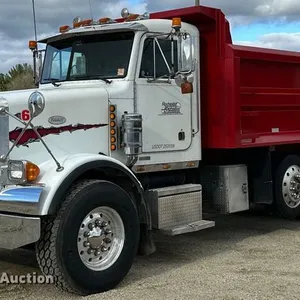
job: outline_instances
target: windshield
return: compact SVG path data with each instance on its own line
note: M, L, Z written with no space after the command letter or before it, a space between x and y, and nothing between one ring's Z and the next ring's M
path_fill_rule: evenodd
M127 76L128 69L133 42L134 32L127 32L125 33L95 34L78 37L74 37L49 44L47 46L44 63L43 71L40 83L48 83L52 81L62 81L116 78L123 78Z

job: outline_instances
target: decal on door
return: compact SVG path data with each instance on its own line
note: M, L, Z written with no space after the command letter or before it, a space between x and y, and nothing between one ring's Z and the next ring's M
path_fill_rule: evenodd
M181 104L178 102L162 102L161 113L160 115L182 115L181 110Z
M50 135L58 135L64 132L68 132L72 133L74 131L82 130L86 130L108 126L108 124L78 124L74 125L69 125L57 127L44 127L40 126L36 128L41 137L44 137ZM22 136L17 145L18 146L22 145L23 146L27 146L28 148L28 144L35 142L39 142L40 140L33 129L27 129ZM18 127L17 128L9 133L9 140L13 143L17 140L23 129Z

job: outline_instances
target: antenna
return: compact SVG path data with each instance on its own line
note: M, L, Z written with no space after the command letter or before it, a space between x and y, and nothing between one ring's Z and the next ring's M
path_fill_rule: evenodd
M89 0L90 9L91 17L92 21L93 20L93 16L92 9L91 0Z
M35 41L37 41L37 33L36 18L35 7L35 3L34 1L36 0L32 0L33 17L34 23L34 29Z
M200 0L195 0L195 6L200 6Z

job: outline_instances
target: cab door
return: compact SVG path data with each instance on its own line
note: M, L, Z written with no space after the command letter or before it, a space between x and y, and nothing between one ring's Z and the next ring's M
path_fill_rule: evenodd
M182 94L181 89L176 83L174 79L169 79L169 72L172 67L172 55L175 51L174 60L174 70L177 71L177 41L173 43L174 51L172 49L172 41L165 36L161 37L154 37L149 35L145 35L142 41L137 69L136 84L136 100L137 112L142 114L143 118L143 152L184 151L191 145L192 137L192 127L191 114L192 98L191 94Z

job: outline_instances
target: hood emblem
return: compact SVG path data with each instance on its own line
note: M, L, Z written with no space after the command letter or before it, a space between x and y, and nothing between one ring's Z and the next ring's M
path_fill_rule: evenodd
M66 123L66 118L62 116L51 116L48 120L49 123L53 125L61 125L65 123Z

